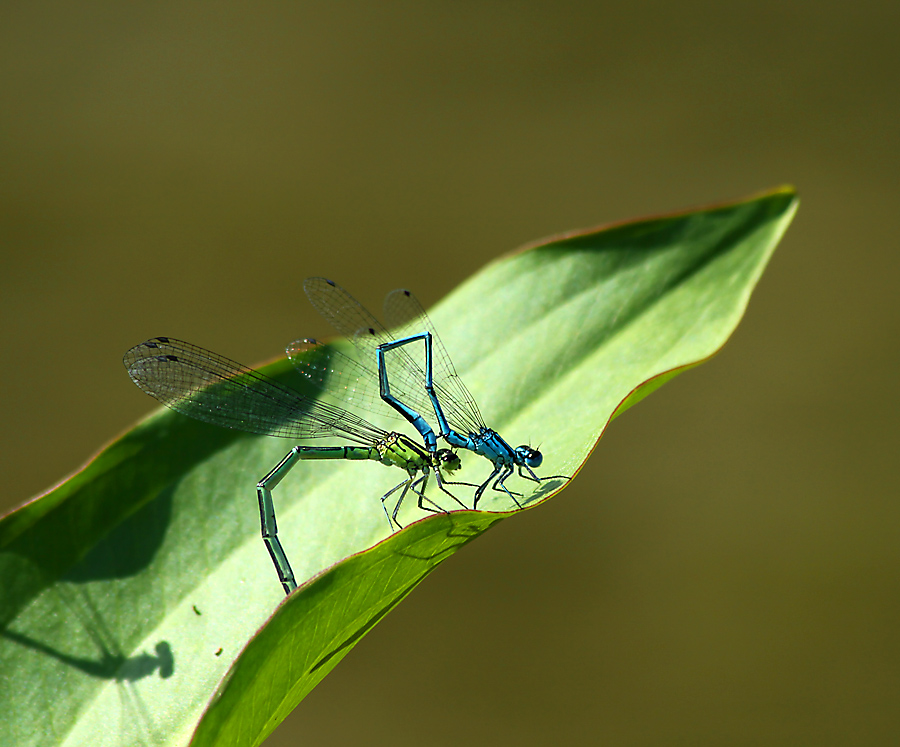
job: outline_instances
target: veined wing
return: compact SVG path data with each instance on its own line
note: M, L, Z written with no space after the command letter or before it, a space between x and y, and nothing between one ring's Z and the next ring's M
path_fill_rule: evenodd
M166 337L158 337L137 345L125 354L123 361L131 378L139 388L173 410L203 422L256 434L302 439L337 436L365 446L385 436L385 432L343 409L308 398L260 373L222 356L186 342Z
M310 301L317 311L357 347L359 369L373 382L374 392L379 392L376 350L381 345L394 341L395 337L379 321L342 287L328 279L317 277L304 280L304 289ZM394 396L428 419L433 407L425 389L424 344L420 343L401 347L385 353L385 359L391 391ZM399 417L398 413L390 407L392 416ZM326 384L327 391L332 392L330 386ZM426 331L423 329L409 334Z
M373 370L377 380L377 366L375 352L379 345L390 342L394 339L382 323L344 289L332 281L321 277L315 277L304 280L304 290L314 308L340 333L355 344L359 352L360 361L363 367Z
M356 360L312 338L303 338L290 343L286 348L286 353L300 375L313 386L350 407L356 408L375 414L398 418L400 414L381 398L377 373L374 368L367 368Z
M432 336L433 364L433 381L438 399L451 426L456 430L463 433L476 432L485 425L474 399L458 375L447 351L423 307L411 291L404 289L399 289L389 293L384 300L384 310L385 320L398 337L429 331Z

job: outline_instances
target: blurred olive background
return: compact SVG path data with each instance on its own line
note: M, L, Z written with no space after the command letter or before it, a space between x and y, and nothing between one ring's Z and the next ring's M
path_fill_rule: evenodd
M270 745L894 744L900 730L900 556L897 472L898 262L900 4L884 2L689 2L86 3L7 2L0 5L0 195L3 508L11 507L62 478L155 405L129 381L120 361L124 350L152 335L177 335L249 364L276 356L297 336L331 334L301 294L306 275L333 276L373 309L387 290L408 285L431 305L486 262L524 242L563 230L743 196L788 181L801 188L802 206L755 295L744 323L719 357L668 385L613 424L577 481L551 503L505 522L444 566L374 630L270 738Z

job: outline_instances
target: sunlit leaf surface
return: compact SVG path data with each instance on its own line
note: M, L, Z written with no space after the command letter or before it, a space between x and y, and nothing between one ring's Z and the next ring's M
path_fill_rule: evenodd
M290 442L207 426L162 410L113 444L77 475L0 522L0 724L0 744L27 745L254 745L259 744L354 644L438 564L510 513L510 500L489 490L479 510L426 517L409 500L400 516L407 528L391 536L378 500L403 474L375 463L301 462L276 491L280 534L299 580L311 578L286 601L260 537L254 485L290 448ZM793 190L781 189L743 202L583 232L543 242L490 264L433 309L432 318L487 422L513 444L540 444L545 456L540 475L576 474L610 420L679 372L715 354L736 327L761 272L797 207ZM508 484L525 493L525 508L533 508L563 486L564 480L545 481L539 488L516 477ZM465 454L461 478L478 483L491 471L487 461ZM263 370L285 383L303 386L289 364L283 360Z

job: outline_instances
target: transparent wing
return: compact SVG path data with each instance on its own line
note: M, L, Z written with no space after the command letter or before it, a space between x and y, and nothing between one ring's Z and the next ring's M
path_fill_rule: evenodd
M429 330L432 334L433 364L433 381L438 399L443 407L449 423L456 430L466 433L479 430L485 424L474 399L458 375L447 351L423 307L410 290L399 289L387 294L384 303L385 320L399 338Z
M378 346L393 339L378 319L367 310L340 286L325 278L315 277L304 280L304 290L313 306L333 327L356 345L364 365L368 366L368 360L375 366L375 351Z
M324 278L308 278L304 283L304 289L310 301L317 311L356 346L359 368L370 377L374 391L380 399L378 380L376 351L378 346L395 340L394 336L368 311L345 290L334 282ZM393 350L386 354L385 359L392 394L425 417L434 410L425 390L424 345L420 343ZM401 417L393 408L389 408L392 416ZM332 392L330 385L326 384L327 391Z
M286 353L300 375L316 388L348 406L356 407L370 413L399 418L399 413L380 397L378 378L374 367L368 368L358 361L343 354L312 338L304 338L290 343L286 348Z
M131 378L139 388L173 410L203 422L256 434L303 439L337 436L367 446L387 434L360 418L340 408L310 399L262 374L229 359L195 345L170 338L158 337L137 345L125 354L123 361Z

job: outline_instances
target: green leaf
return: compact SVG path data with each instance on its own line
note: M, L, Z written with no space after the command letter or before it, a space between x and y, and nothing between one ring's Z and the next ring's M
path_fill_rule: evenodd
M107 448L76 476L0 521L0 666L5 675L0 681L0 743L14 745L258 745L360 638L444 559L511 513L508 498L489 490L481 510L430 516L391 536L378 500L403 474L375 463L301 462L274 493L282 539L298 579L310 579L286 600L260 538L254 484L289 450L289 442L214 428L162 410ZM459 371L480 404L485 420L513 443L540 443L545 456L541 475L575 475L610 421L676 374L714 355L737 325L760 274L797 207L794 191L784 188L739 203L575 233L537 244L490 264L441 303L432 316ZM491 469L485 460L467 453L460 479L482 481ZM564 480L550 480L525 496L531 509L559 490ZM287 361L263 369L281 381L298 383ZM408 523L423 515L410 500L400 517ZM534 485L514 477L516 490Z

